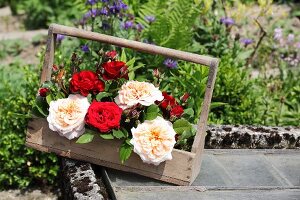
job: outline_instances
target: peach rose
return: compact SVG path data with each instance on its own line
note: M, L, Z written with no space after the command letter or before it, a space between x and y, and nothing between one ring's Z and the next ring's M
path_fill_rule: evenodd
M164 161L173 159L171 153L176 142L175 139L176 132L174 130L171 122L165 120L161 117L157 117L156 119L152 120L147 120L143 123L138 125L137 128L132 128L131 130L133 138L129 141L134 147L134 152L138 154L145 163L157 165Z
M87 98L78 94L74 95L70 94L68 98L63 99L59 99L55 101L50 101L49 114L47 120L49 124L49 128L54 131L57 131L60 135L65 137L70 140L77 137L81 136L85 131L85 123L84 119L88 109L90 105Z
M128 81L127 83L123 84L120 91L118 92L119 94L115 99L116 104L124 110L133 106L139 103L145 106L149 106L153 104L154 104L155 101L162 101L164 97L163 96L161 91L152 84L151 83L135 81Z

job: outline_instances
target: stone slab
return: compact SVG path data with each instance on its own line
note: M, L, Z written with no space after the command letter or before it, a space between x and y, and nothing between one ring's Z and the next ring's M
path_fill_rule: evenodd
M137 190L131 190L128 189L124 190L117 190L116 192L118 200L152 200L156 199L163 200L171 200L169 199L176 200L236 200L234 199L243 200L273 200L277 199L284 200L300 200L300 189L263 189L265 190L259 189L251 189L247 190L239 189L224 189L200 191L194 190L190 190L184 192L180 190L160 190L162 189L145 191Z
M107 169L108 178L115 194L117 200L150 200L154 199L167 200L171 199L174 200L188 199L195 200L208 200L212 199L217 200L231 200L235 199L244 200L272 200L276 199L293 200L300 200L300 189L299 185L300 179L300 151L289 149L267 149L263 150L249 149L241 149L237 150L229 149L219 149L209 150L205 149L204 158L202 164L200 174L192 185L188 187L176 186L161 182L148 178L130 173L126 173L114 170Z
M300 166L300 150L277 150L273 149L263 150L249 150L245 149L235 150L227 150L223 149L207 150L206 148L203 160L200 173L193 184L195 186L215 186L230 187L237 186L242 187L265 186L284 186L288 187L295 186L299 186L300 176L300 169L296 166ZM113 186L139 186L143 185L148 186L162 186L171 185L162 182L156 181L152 179L130 173L119 172L119 171L108 169L108 175Z

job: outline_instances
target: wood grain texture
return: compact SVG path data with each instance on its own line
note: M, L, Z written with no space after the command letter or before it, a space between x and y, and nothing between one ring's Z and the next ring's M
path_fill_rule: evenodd
M53 65L54 55L55 48L56 34L54 34L52 28L50 27L48 31L48 36L46 45L46 49L45 53L43 66L42 70L40 83L42 84L43 83L46 81L49 81L51 78L51 74Z
M121 163L119 157L119 148L122 141L116 140L105 140L96 135L94 139L91 143L83 144L75 144L76 139L71 141L61 136L49 129L47 120L43 118L36 118L29 121L26 141L26 145L45 152L53 152L61 156L72 158L89 162L103 166L113 168L119 170L136 173L156 179L180 185L189 185L192 173L192 165L195 154L192 153L174 149L172 153L173 159L165 162L157 166L143 163L139 156L134 153L131 156L124 164Z
M151 54L155 54L191 62L208 66L210 68L208 78L204 99L202 106L202 110L197 127L197 133L195 137L191 152L187 152L174 149L172 153L173 159L156 166L143 163L141 159L134 153L125 164L120 164L119 151L120 141L114 141L104 140L97 136L92 143L84 144L77 144L62 137L48 128L48 122L44 119L33 119L28 125L28 132L26 140L26 145L41 151L49 152L53 152L61 156L73 158L116 169L135 173L172 183L179 185L190 185L199 174L206 132L207 121L218 65L218 59L207 56L200 55L162 47L115 37L56 24L51 24L49 29L43 68L41 76L41 83L51 80L51 75L53 63L55 48L56 35L59 34L96 41L121 47L129 48Z

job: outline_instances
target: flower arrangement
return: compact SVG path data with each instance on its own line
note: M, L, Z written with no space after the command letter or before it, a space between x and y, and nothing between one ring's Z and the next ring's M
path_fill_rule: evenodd
M165 91L161 91L159 88L161 78L158 69L154 70L150 78L143 81L139 80L134 80L129 76L132 62L124 62L117 59L118 55L116 51L110 51L103 53L101 62L97 63L94 70L80 70L79 64L75 66L71 66L71 77L67 78L67 72L63 67L53 66L51 81L43 83L38 93L34 110L38 111L36 115L40 115L47 118L49 128L61 136L71 140L76 139L76 145L92 142L95 136L108 140L114 139L123 140L119 150L120 158L122 163L130 157L132 151L139 155L143 162L150 164L158 165L162 162L172 159L172 152L173 148L180 148L180 144L188 137L195 135L195 131L189 120L189 113L193 112L187 105L189 93L182 94L182 97L177 99L173 96ZM72 60L76 63L76 55L72 55Z

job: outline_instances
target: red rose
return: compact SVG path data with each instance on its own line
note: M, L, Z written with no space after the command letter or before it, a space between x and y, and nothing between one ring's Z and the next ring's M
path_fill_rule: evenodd
M86 123L87 124L96 128L102 133L106 133L110 131L115 128L119 128L120 126L121 117L122 113L122 109L116 104L113 102L99 102L95 101L93 102L92 102L89 108L85 119Z
M105 55L107 57L113 59L115 59L116 55L117 57L117 53L114 49L113 51L106 52Z
M87 97L90 92L94 93L98 93L102 91L104 91L105 85L103 81L99 80L98 76L96 73L86 70L88 71L83 71L75 73L74 73L70 82L70 89L72 93L74 93L78 92L82 95Z
M169 110L175 106L177 105L176 99L172 96L167 94L167 92L162 92L163 96L164 96L164 100L162 102L161 100L160 106L164 109Z
M38 92L39 92L39 96L44 97L46 97L48 92L51 91L47 88L40 88Z
M123 78L128 79L128 68L124 62L120 61L110 61L112 62L107 62L102 64L102 66L104 70L103 75L103 79L106 80L114 80L119 78Z
M178 105L174 107L173 107L170 112L170 116L173 117L177 117L177 118L181 117L182 113L183 115L184 110L182 106Z
M188 99L190 95L187 93L186 93L180 98L183 103L185 103Z

